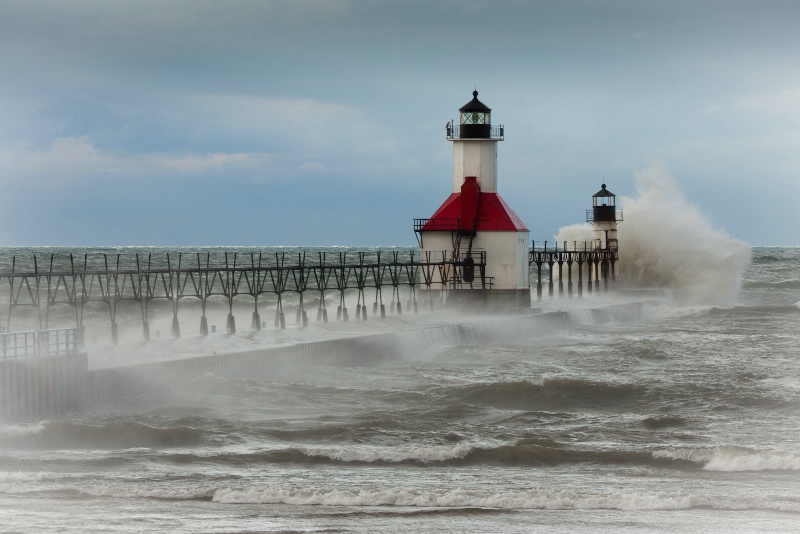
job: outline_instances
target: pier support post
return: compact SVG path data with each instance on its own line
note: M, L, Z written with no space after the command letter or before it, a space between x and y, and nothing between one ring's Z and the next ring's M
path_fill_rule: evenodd
M572 271L573 257L573 253L568 253L567 260L567 264L568 286L568 296L571 298L573 295L573 288Z
M261 321L260 316L258 312L253 312L251 327L252 330L260 331L261 329Z
M598 294L600 291L600 276L601 276L599 259L597 259L594 266L595 272L595 290Z
M207 336L209 332L208 327L207 317L204 315L201 316L200 329L200 334L203 336Z
M149 321L144 321L143 324L143 333L144 339L147 343L151 340L149 324Z
M592 274L592 263L591 259L587 261L587 293L591 294L593 289Z
M118 327L117 323L112 323L111 328L112 343L117 346L119 342L118 331Z
M174 338L178 339L181 337L179 321L177 317L173 317L172 328L172 333Z
M386 311L384 303L380 305L381 318L384 319L385 319L386 315ZM431 310L433 309L432 300L431 302Z
M236 332L235 318L232 314L228 314L226 328L227 326L227 332L230 334L235 334Z
M537 301L541 301L543 296L542 273L542 260L538 256L536 261L537 267Z

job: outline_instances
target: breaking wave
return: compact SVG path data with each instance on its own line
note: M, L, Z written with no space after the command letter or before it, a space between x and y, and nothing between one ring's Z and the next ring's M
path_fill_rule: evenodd
M620 205L623 209L624 219L618 229L620 256L620 279L625 287L652 287L668 289L679 304L705 304L728 305L736 301L741 285L742 277L751 260L751 247L745 243L731 238L724 231L714 228L709 220L685 199L674 180L661 165L656 164L644 171L635 173L637 192L636 198L620 198ZM593 239L591 225L574 225L560 230L556 241L584 241Z
M654 457L686 461L702 465L704 470L733 472L742 471L776 471L786 470L795 471L800 470L800 454L793 452L774 450L758 450L744 447L728 446L701 448L680 448L653 452Z
M209 464L235 466L295 463L304 465L325 464L411 465L424 466L432 464L450 466L486 465L521 466L525 467L583 463L592 464L646 465L681 469L699 467L694 459L677 456L673 457L644 450L630 450L581 447L573 447L545 436L518 440L514 443L492 442L468 442L411 446L348 445L323 447L292 447L246 452L231 451L199 455L191 453L164 453L159 456L160 460L181 464Z
M538 489L492 493L457 489L448 490L376 489L349 490L318 488L292 488L240 489L226 488L217 490L213 496L213 501L226 504L233 503L350 506L389 506L451 508L543 509L563 510L568 509L664 510L683 509L707 505L707 500L702 497L663 493L635 494L618 493L598 494Z

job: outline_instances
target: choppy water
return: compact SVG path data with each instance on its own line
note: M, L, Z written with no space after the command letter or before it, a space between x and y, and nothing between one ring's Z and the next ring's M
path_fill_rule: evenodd
M443 531L494 532L568 531L579 532L794 532L800 529L800 248L755 249L736 306L651 306L639 322L594 324L581 320L549 334L533 333L502 342L431 347L402 359L367 367L307 369L268 380L236 380L207 375L168 396L135 400L127 409L99 410L62 420L0 425L0 532L439 532Z

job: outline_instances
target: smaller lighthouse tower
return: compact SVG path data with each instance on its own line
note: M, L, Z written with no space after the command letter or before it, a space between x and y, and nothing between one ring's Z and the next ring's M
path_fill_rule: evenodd
M606 188L606 184L602 184L601 190L592 196L593 204L592 210L587 211L587 222L593 223L593 250L600 251L618 251L617 224L623 220L622 211L617 211L615 202L616 196Z

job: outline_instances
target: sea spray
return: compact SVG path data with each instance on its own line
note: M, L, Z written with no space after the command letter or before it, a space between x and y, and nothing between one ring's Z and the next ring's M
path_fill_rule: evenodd
M676 183L661 164L656 164L645 170L635 173L637 195L633 198L621 197L620 202L625 220L619 225L618 233L620 252L619 277L624 287L657 287L669 290L679 304L730 305L735 302L741 287L742 277L750 262L751 250L748 244L731 238L722 230L714 228L709 220L694 206L687 202ZM556 241L587 242L593 238L591 225L582 224L561 228Z

